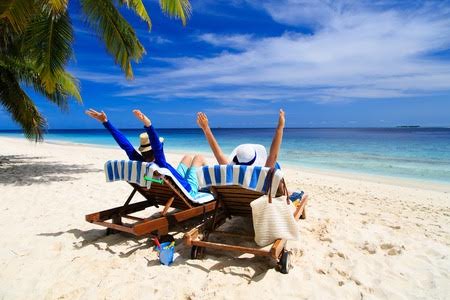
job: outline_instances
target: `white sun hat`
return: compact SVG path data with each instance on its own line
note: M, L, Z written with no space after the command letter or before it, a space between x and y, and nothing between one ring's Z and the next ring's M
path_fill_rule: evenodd
M234 149L229 157L230 164L243 165L249 165L264 166L266 162L267 158L267 153L266 149L263 145L257 144L241 144Z
M140 147L137 149L141 152L144 152L152 150L148 135L145 131L144 133L141 133L139 137L140 137ZM164 142L164 138L163 137L159 137L159 141L162 143Z

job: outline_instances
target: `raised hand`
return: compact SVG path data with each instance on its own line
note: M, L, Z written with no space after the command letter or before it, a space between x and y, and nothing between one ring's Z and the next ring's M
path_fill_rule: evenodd
M86 110L85 113L92 118L97 120L102 123L107 122L107 117L105 113L103 111L99 112L98 112L93 109L88 109L90 110Z
M278 128L284 128L285 124L285 113L281 108L279 112Z
M147 127L151 126L151 122L149 118L139 110L135 109L133 112L136 118L142 122L143 122L146 127Z
M198 112L197 115L197 123L200 128L204 130L209 127L207 115L202 112Z

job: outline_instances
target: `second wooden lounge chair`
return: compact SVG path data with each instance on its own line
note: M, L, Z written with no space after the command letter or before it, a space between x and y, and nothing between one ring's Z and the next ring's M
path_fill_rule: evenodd
M265 194L269 189L269 184L271 184L272 196L280 196L282 193L280 183L284 183L282 174L280 170L274 171L273 176L268 176L271 168L253 166L219 165L215 166L206 166L197 172L200 187L209 187L216 198L216 206L213 219L203 223L187 232L184 237L185 244L191 247L191 258L195 259L201 257L205 248L250 253L255 255L271 257L277 261L282 273L288 273L290 267L289 254L285 248L286 240L279 239L273 242L269 249L258 247L246 247L241 245L220 243L211 241L212 235L218 235L254 239L254 233L246 236L241 233L225 232L217 229L224 224L227 217L238 216L246 217L250 218L249 222L252 223L252 212L250 203L254 200ZM306 217L305 207L308 199L305 193L295 210L294 215L296 220Z
M127 181L133 188L131 193L123 205L118 207L86 215L86 221L106 227L107 227L107 234L119 231L129 233L138 236L149 234L163 235L168 233L170 225L188 220L189 219L202 216L205 218L215 207L215 202L212 194L199 192L194 199L172 175L169 170L163 168L159 168L156 164L143 162L122 160L121 161L113 160L105 163L105 173L107 182L120 181ZM160 216L144 218L131 215L134 213L142 211L151 206L161 208ZM146 200L131 204L131 201L137 192L142 195ZM169 212L169 208L174 208L174 212Z

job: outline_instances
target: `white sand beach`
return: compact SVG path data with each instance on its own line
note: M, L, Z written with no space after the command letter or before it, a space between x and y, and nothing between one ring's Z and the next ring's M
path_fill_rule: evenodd
M276 272L273 261L265 258L208 251L204 260L190 260L190 249L182 243L183 232L175 232L177 257L172 267L161 266L148 238L138 238L121 234L105 236L105 229L84 220L86 214L121 205L131 191L130 186L123 182L106 183L102 165L106 160L127 158L121 150L68 144L32 143L25 140L0 137L0 228L0 299L7 299L450 299L450 185L440 185L405 180L334 173L283 167L289 190L305 190L310 196L306 220L300 220L301 240L288 242L288 248L292 251L294 268L286 275ZM169 161L174 165L179 160L180 154L168 154ZM243 226L242 219L230 220L232 226Z

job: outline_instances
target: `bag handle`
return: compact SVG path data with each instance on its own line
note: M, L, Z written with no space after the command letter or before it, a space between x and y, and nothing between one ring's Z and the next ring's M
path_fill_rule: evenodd
M271 168L268 172L266 179L269 185L268 192L267 191L268 198L268 202L271 203L272 203L272 192L273 178L276 171L276 169L275 168ZM284 178L282 178L280 182L280 183L283 193L286 197L286 202L288 206L290 204L289 195L286 184Z

